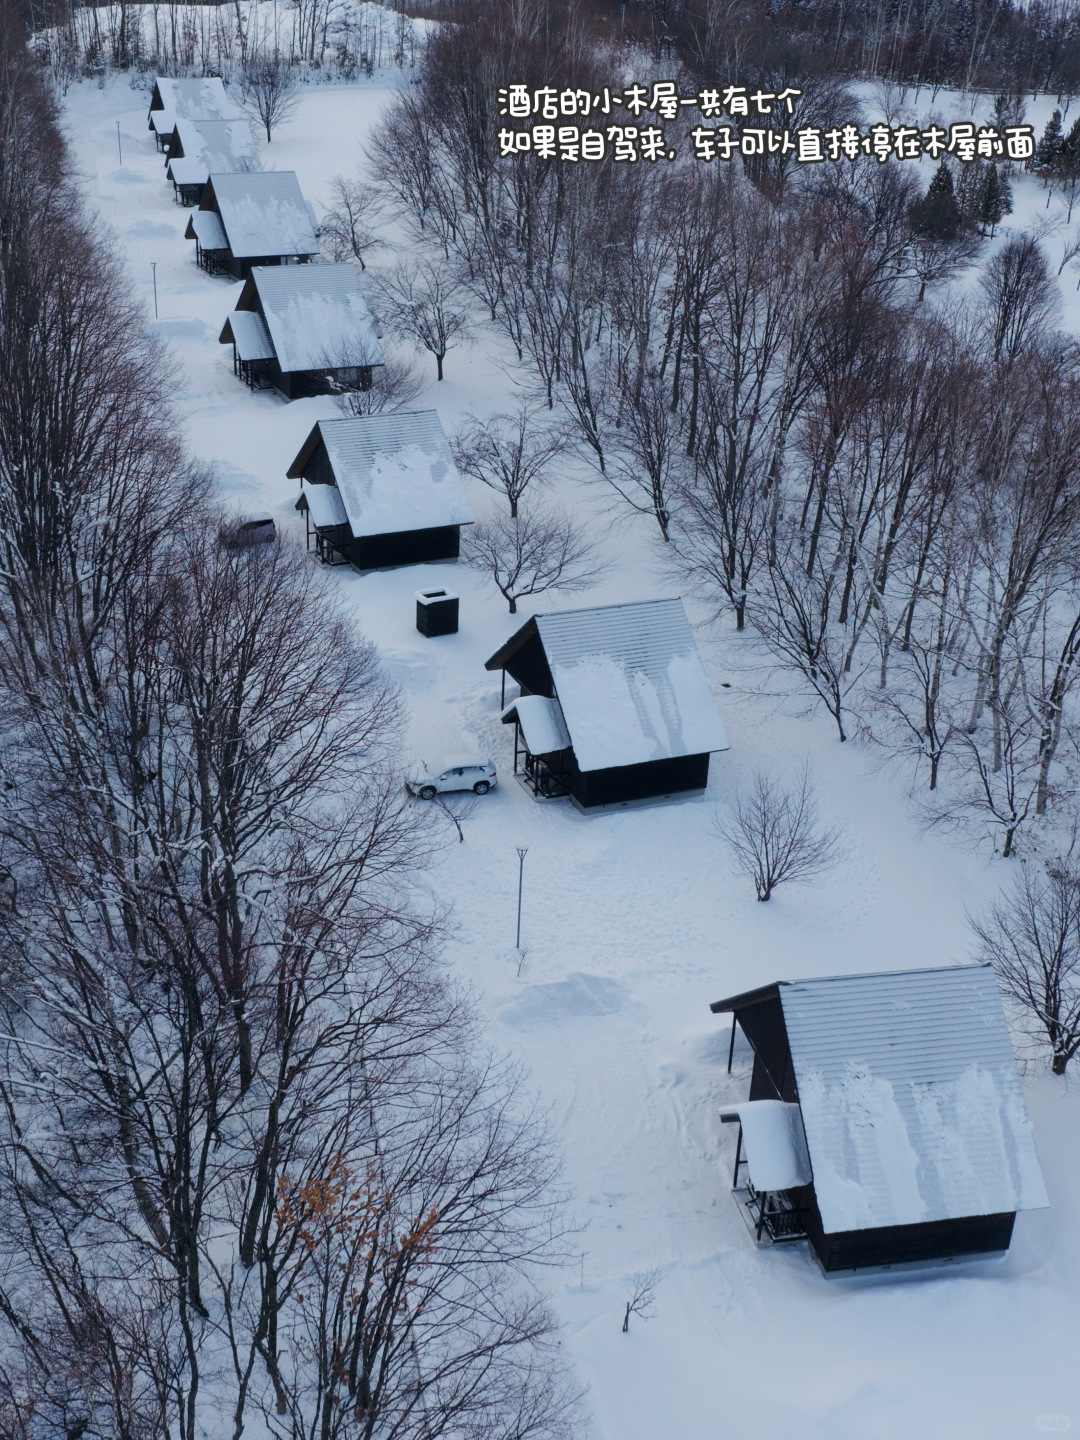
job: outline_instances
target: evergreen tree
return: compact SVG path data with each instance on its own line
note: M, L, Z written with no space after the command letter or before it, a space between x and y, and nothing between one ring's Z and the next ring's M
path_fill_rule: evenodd
M958 180L955 191L955 198L961 216L970 223L978 223L979 198L985 182L985 162L975 161L960 165Z
M977 194L975 217L984 233L989 226L990 236L1003 216L1012 211L1012 197L1010 184L993 163L986 165Z
M1036 171L1044 171L1052 167L1063 146L1061 111L1055 109L1051 118L1047 123L1034 155L1032 166Z
M946 161L942 159L929 184L926 194L926 200L937 199L947 196L955 201L953 176L950 168Z
M1057 159L1056 169L1067 179L1072 178L1080 173L1080 117L1078 117L1061 146Z
M956 200L952 171L943 159L933 176L923 199L912 206L911 213L912 228L915 233L927 239L947 242L955 239L961 224L961 214Z

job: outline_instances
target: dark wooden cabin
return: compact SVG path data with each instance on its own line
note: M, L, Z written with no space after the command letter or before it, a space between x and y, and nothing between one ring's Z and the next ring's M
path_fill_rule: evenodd
M246 279L253 267L301 264L316 258L319 250L314 224L294 172L271 171L254 173L210 174L198 206L188 221L185 237L196 241L196 258L199 266L211 274L228 274L237 279Z
M738 1025L755 1055L748 1102L725 1107L721 1118L739 1123L733 1190L752 1218L759 1241L807 1240L825 1275L945 1262L1008 1250L1017 1211L1048 1205L993 969L987 964L941 968L781 982L715 1002L711 1011L732 1014L732 1050Z
M582 812L702 793L708 784L710 755L729 746L680 598L597 607L533 617L486 662L486 669L503 671L503 722L515 726L515 771L539 800L568 795ZM520 686L520 699L505 705L506 675Z
M252 268L234 311L226 321L219 342L232 345L234 372L253 388L273 387L287 399L370 389L373 369L384 364L379 338L356 271L350 263Z
M153 86L148 114L148 129L154 133L158 149L164 152L178 120L243 121L244 117L235 102L230 98L220 77L188 78L157 77Z
M306 511L308 525L314 524L318 557L331 564L337 557L363 571L455 559L459 556L460 527L474 520L437 412L430 410L318 421L288 471L288 477L303 481L299 507Z
M259 171L261 165L247 120L196 120L178 119L166 144L166 173L174 188L174 200L187 207L198 205L212 172L221 174Z

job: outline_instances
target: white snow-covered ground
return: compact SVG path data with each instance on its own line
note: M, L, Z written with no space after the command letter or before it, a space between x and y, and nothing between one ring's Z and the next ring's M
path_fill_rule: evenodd
M1080 1100L1072 1082L1033 1077L1026 1087L1052 1208L1019 1216L1009 1257L912 1275L824 1281L805 1249L756 1253L728 1192L735 1136L718 1121L720 1103L746 1097L750 1052L738 1044L734 1075L726 1075L728 1025L709 1014L709 1001L778 978L948 963L968 954L966 911L980 909L1009 875L1008 865L921 835L908 819L903 781L876 771L865 747L839 744L829 722L765 696L763 679L747 666L753 643L702 623L698 640L733 746L714 760L706 799L584 819L567 804L537 805L511 779L511 731L498 723L499 681L482 663L532 611L510 618L501 599L464 568L444 564L363 576L339 568L326 579L374 641L407 702L414 749L480 748L498 763L504 782L470 817L431 871L431 886L456 909L450 957L487 1014L492 1042L526 1063L561 1137L582 1258L557 1284L556 1297L602 1440L708 1440L740 1433L805 1440L1011 1440L1080 1423L1076 1337L1080 1330ZM152 327L170 342L180 370L178 401L191 450L216 467L223 495L249 515L270 513L285 532L304 538L287 467L316 419L339 414L330 400L285 401L249 391L232 375L230 349L216 340L241 287L200 273L145 121L145 96L120 79L72 86L65 103L68 134L91 201L118 236ZM730 869L714 827L716 810L758 764L792 771L809 758L826 818L844 826L850 859L813 889L783 889L765 906ZM320 207L335 173L355 170L362 141L398 82L379 74L354 88L314 87L263 153L264 164L297 171L305 196ZM537 610L677 594L661 566L649 521L611 525L598 492L570 474L557 487L602 539L612 568L582 599L543 599ZM465 416L505 409L516 368L497 339L449 352L446 382L428 386L417 407L436 406L448 432ZM461 594L461 633L428 641L414 630L414 590L445 585ZM655 1318L619 1328L633 1273L659 1267ZM1017 179L1013 231L1045 214L1046 194L1034 180ZM526 846L523 937L529 953L522 976L514 948L519 846ZM1063 283L1069 325L1080 331L1080 312L1067 271ZM1039 135L1051 106L1040 99L1028 109ZM152 263L156 263L159 320L153 321ZM491 498L475 486L473 505L482 510Z

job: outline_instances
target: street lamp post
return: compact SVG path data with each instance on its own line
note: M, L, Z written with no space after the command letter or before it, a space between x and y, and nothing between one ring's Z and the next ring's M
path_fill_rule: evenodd
M158 300L156 282L156 268L157 262L151 262L151 266L153 274L153 285L154 303L155 319L158 319Z
M122 168L122 150L120 128L120 122L117 120L116 125L117 132L118 152L119 163Z
M521 940L521 928L523 881L523 872L524 860L529 847L517 847L517 852L519 859L519 885L517 919L517 929L516 948L520 950Z

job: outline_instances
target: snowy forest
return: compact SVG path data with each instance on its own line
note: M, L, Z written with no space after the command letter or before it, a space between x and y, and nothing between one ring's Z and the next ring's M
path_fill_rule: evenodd
M390 359L370 389L336 397L333 412L364 415L441 402L472 347L516 361L516 388L454 428L454 460L490 504L461 549L508 635L520 605L597 586L634 525L665 592L692 599L744 692L828 725L830 744L894 786L894 822L999 873L958 922L973 955L992 961L1030 1063L1062 1079L1080 1046L1080 349L1066 313L1080 282L1080 13L1070 4L1005 0L721 5L715 1L430 0L387 7L315 1L6 7L0 49L0 1411L3 1440L240 1440L578 1440L593 1424L551 1280L586 1259L550 1102L521 1059L493 1040L475 980L450 962L459 918L430 875L445 851L470 851L476 814L415 804L401 785L409 700L343 596L292 542L246 550L224 543L241 511L186 433L176 360L74 167L66 97L169 75L220 75L244 102L272 160L305 94L394 75L362 150L341 154L318 219L324 259L356 262L387 340L421 362ZM678 160L568 163L501 143L500 87L596 94L653 72L691 95L717 80L798 93L797 119L772 116L768 130L904 118L956 91L992 127L1021 126L1040 92L1054 104L1031 156L797 165L783 149L709 165L694 158L689 115L664 123ZM718 830L767 901L776 883L844 870L851 837L818 825L808 766L789 793L758 771ZM787 828L788 870L764 873L753 826ZM627 1282L626 1326L661 1282L652 1268ZM552 496L570 466L592 510Z

